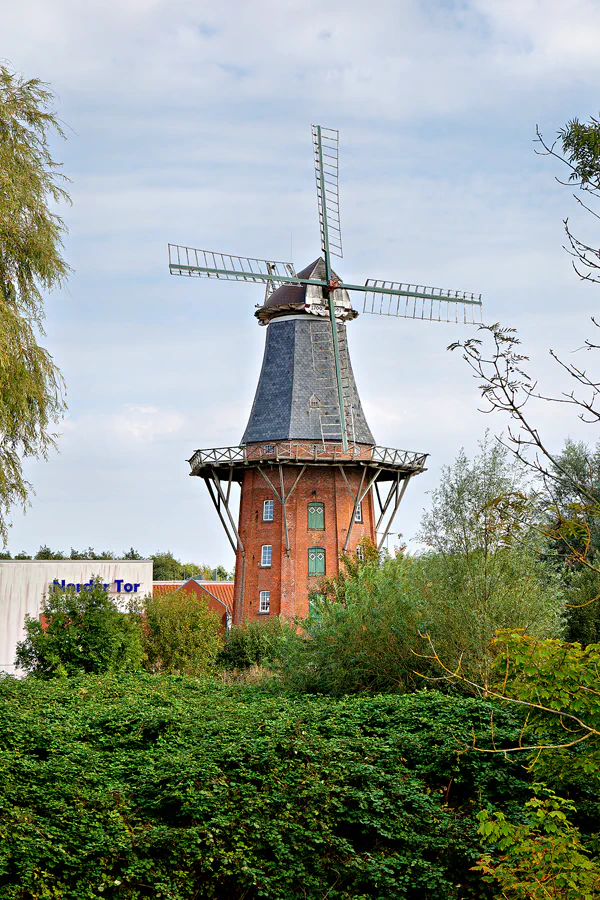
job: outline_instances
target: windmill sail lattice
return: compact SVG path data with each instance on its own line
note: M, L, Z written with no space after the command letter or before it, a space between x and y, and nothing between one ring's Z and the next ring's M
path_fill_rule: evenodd
M430 287L368 279L366 283L363 312L378 315L466 324L481 324L481 295L468 292L452 291Z
M343 257L339 204L339 132L336 130L312 125L315 174L320 224L322 250L326 257L330 253L339 258Z
M284 283L299 283L293 265L287 262L258 259L238 256L193 248L180 245L168 244L170 274L192 277L202 277L251 282L274 283L278 286Z

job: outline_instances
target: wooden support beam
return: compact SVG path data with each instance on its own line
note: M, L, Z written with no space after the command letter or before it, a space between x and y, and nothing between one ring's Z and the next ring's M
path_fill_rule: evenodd
M204 480L214 506L217 512L225 532L235 554L237 551L237 546L229 530L229 528L223 516L221 511L219 498L214 494L213 489L208 478Z
M212 474L214 485L223 504L231 525L232 530L237 540L239 547L243 553L245 552L243 544L240 537L228 504L225 499L218 477L213 472Z
M399 487L400 481L400 477L398 474L396 486L396 501L392 513L388 522L387 527L383 533L377 549L380 550L384 541L388 536L394 519L404 495L411 476L406 477L402 481L402 488Z

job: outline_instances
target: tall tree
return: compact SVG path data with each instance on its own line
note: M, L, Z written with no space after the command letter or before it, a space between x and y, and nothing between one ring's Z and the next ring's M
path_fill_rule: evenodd
M8 512L14 504L26 504L31 487L24 477L22 463L24 457L45 457L55 445L55 437L50 430L52 424L58 422L65 407L62 378L49 353L38 344L38 336L43 334L43 293L62 284L70 270L62 255L62 239L66 231L64 222L52 207L60 201L70 202L65 186L66 180L50 151L49 140L52 133L64 138L64 133L53 109L54 96L46 84L37 79L26 80L0 64L0 537L6 542Z

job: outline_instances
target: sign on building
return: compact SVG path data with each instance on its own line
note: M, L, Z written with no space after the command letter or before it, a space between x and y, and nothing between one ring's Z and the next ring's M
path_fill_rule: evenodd
M24 638L24 627L26 614L34 618L39 617L43 597L58 586L62 588L72 586L75 591L85 591L95 579L101 579L104 589L111 595L124 603L132 597L142 598L152 592L153 560L1 560L0 565L0 670L12 673L17 673L14 662L17 643Z

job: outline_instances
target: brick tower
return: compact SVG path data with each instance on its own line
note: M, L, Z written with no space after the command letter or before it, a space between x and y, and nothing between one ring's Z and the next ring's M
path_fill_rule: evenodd
M239 447L196 452L190 461L193 474L203 478L237 556L233 623L266 615L306 616L311 592L317 591L321 577L338 573L340 551L354 551L364 536L382 547L410 478L423 470L426 456L377 447L363 411L353 375L346 338L346 323L357 316L345 289L335 290L334 304L347 433L347 450L343 446L331 325L321 288L306 284L286 284L271 292L255 315L266 330L264 359L249 420ZM317 260L297 275L303 280L323 279L325 260ZM230 505L232 482L241 487L237 523Z

